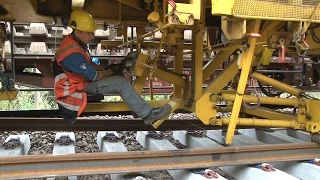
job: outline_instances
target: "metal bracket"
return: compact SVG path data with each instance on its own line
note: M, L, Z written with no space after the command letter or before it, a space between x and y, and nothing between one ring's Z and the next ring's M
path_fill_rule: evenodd
M168 12L169 12L167 16L168 16L168 22L171 24L181 25L185 25L189 26L194 24L194 20L196 19L200 19L201 5L201 1L196 1L191 4L180 3L176 3L172 0L167 0L170 5L169 7L168 5Z
M163 139L164 136L162 134L158 133L155 131L148 131L148 132L147 136L155 139Z
M276 167L275 169L272 165L266 163L262 163L260 164L259 164L255 167L262 170L263 170L267 172L276 171Z
M192 14L188 13L182 13L175 10L171 13L170 14L168 18L168 22L171 24L182 25L188 25L192 26L194 23L194 16Z
M131 179L129 180L150 180L142 176L137 176Z
M117 142L121 141L125 139L125 138L123 135L121 138L118 136L117 136L113 133L106 133L104 137L103 138L110 142Z
M4 146L6 150L7 149L14 149L21 144L20 138L18 137L16 138L12 138L8 141L3 143L2 147L3 146Z
M197 131L199 130L188 130L186 133L189 135L196 137L204 137L204 136L203 132Z
M194 171L196 170L192 171L193 173L202 175L206 178L210 179L214 179L219 178L219 175L217 173L210 169L204 169L206 170Z
M74 142L68 135L64 135L60 136L57 140L55 140L56 143L60 143L58 144L62 146L67 146Z
M308 163L313 164L319 166L320 166L320 159L318 158L310 160L309 159Z
M221 27L223 32L225 36L229 41L239 39L241 39L245 37L247 31L246 26L247 28L247 21L244 19L235 18L231 18L226 16L222 16L221 19Z

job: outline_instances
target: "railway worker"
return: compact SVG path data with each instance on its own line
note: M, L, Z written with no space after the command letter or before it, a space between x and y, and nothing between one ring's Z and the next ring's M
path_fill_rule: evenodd
M75 122L78 116L82 113L86 106L87 100L87 93L94 94L92 95L114 93L120 95L125 103L131 108L133 112L143 120L147 125L166 117L171 113L171 106L168 104L157 108L153 108L139 95L125 78L123 74L124 67L120 64L114 64L107 67L107 68L93 64L91 59L87 50L88 48L87 44L94 39L93 32L98 29L98 28L90 14L82 10L74 10L70 16L69 25L73 30L73 32L62 40L59 50L55 53L55 61L53 61L53 66L55 79L54 90L55 98L59 108L59 111L62 117L71 124Z

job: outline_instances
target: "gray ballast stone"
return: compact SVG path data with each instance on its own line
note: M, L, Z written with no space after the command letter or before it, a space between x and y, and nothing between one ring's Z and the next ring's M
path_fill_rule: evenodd
M27 155L29 151L31 146L30 142L30 138L29 135L11 135L4 141L7 142L11 140L12 140L12 142L19 140L20 141L20 145L16 146L14 149L8 148L7 150L4 146L0 146L0 156L12 156Z
M94 36L109 36L110 34L110 32L108 28L106 31L98 29L98 31L97 29L94 33Z
M5 53L11 53L11 42L10 41L6 41L5 44ZM16 45L13 46L14 48L13 52L16 53L16 49L17 49Z
M27 52L26 48L16 48L15 51L16 54L26 54Z
M30 45L29 53L34 54L47 54L48 50L46 45L45 42L32 42Z
M7 28L6 29L6 33L9 34L11 33L10 23L8 21L6 24ZM17 34L15 27L13 27L13 35L16 36L16 32Z
M32 36L48 36L48 31L44 23L31 23L30 25L29 34Z

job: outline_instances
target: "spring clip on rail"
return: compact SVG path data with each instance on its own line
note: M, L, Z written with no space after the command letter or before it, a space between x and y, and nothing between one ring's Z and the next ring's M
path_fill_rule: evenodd
M4 146L6 150L7 149L14 149L21 144L20 138L11 138L9 141L5 142L4 142L2 146Z

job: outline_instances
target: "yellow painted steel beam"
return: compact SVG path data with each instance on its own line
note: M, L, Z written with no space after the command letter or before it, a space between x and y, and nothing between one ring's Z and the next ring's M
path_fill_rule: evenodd
M240 40L236 40L226 45L226 47L224 47L224 50L219 52L218 53L215 58L208 62L203 68L203 81L204 81L218 69L222 63L226 61L229 56L237 49L239 49L239 46L243 44L243 43L247 41L246 39L242 39ZM252 29L254 24L254 21L251 21L247 23L247 29ZM266 32L261 32L266 34L268 33ZM266 30L268 30L267 28Z
M320 37L320 28L314 28L313 30L309 30L305 33L309 35L305 37L305 41L309 46L310 48L307 50L306 55L315 55L320 54L320 43L318 43L314 41L314 36L313 38L312 34L315 36ZM296 55L298 53L294 52L292 52Z
M134 84L134 88L140 95L142 91L147 77L151 78L152 79L153 77L154 69L149 69L146 67L142 69L142 75L135 80ZM155 67L155 66L157 63L164 40L166 36L166 30L163 30L163 32L158 49L157 50L155 58L153 60L152 64L150 64L150 66ZM136 66L139 66L137 63ZM139 40L139 39L140 38L136 39ZM136 41L131 41L134 42Z
M203 83L202 79L203 77L203 43L204 19L205 18L203 12L204 2L200 0L200 9L199 18L194 18L200 20L195 20L192 33L194 34L194 45L195 51L193 55L194 55L195 64L194 71L195 75L194 76L194 86L195 84L194 91L194 101L197 101L202 95L202 91L203 91L202 87Z
M235 1L236 0L227 0L229 1L223 0L211 0L212 9L211 10L211 14L214 15L232 15L232 11Z
M182 15L185 14L192 14L194 18L194 19L199 20L203 18L202 16L201 18L203 11L204 3L207 3L202 0L187 0L190 2L188 3L176 3L176 9L181 15L183 17ZM170 12L173 10L172 6L168 6L168 7L167 11Z
M231 63L230 63L228 67L227 67L211 82L207 87L204 92L205 93L209 93L216 94L220 92L232 79L238 73L237 56L236 57Z
M280 90L284 92L286 92L297 97L301 97L301 96L303 92L302 90L295 88L289 85L276 80L268 77L259 73L255 72L253 74L252 72L252 77L261 82L265 84L270 85L276 89Z
M119 2L134 8L136 9L143 10L143 8L141 8L141 5L140 0L116 0Z
M131 111L131 109L127 106L125 102L103 102L101 103L88 103L86 109L85 108L84 112L118 112L127 111ZM153 100L151 101L147 101L147 103L151 105L151 107L155 108L163 105L169 102L169 100ZM182 108L184 107L179 107L179 109Z
M137 76L134 82L134 85L133 86L137 93L141 94L143 90L143 88L145 84L145 82L147 78L149 75L149 70L145 68L143 71L142 76L138 77Z
M305 24L304 23L303 31L301 33L303 34L307 31L311 24L311 22L315 17L319 18L317 17L320 7L320 2L318 2L317 6L314 8L310 16L309 17L309 18ZM301 4L303 3L302 0L301 0Z
M260 43L262 42L266 42L268 38L268 33L275 32L279 30L279 28L286 22L278 21L264 21L264 25L262 26L260 34L262 35L260 36L262 37L258 38L257 42L258 42L256 46L257 46L257 48L263 47L265 45Z
M237 74L238 70L237 61L233 60L229 65L228 67L224 69L214 81L208 85L200 99L196 101L195 108L194 112L195 112L198 118L205 124L210 124L210 120L216 118L216 114L219 109L216 105L216 99L212 99L212 94L216 94L222 91L222 90L233 77Z
M164 80L168 82L178 86L180 87L184 87L185 85L185 79L180 76L164 70L160 69L156 69L154 73L153 72L154 77L156 77L160 79Z
M241 63L242 63L242 70L240 76L239 83L237 89L236 97L234 103L229 125L228 126L225 142L227 144L231 144L234 135L234 131L236 126L236 121L238 118L242 102L244 92L247 82L249 73L253 59L254 54L255 50L255 47L257 40L256 38L251 38L249 41L250 46L248 50L244 53ZM258 33L259 31L261 20L255 20L254 28L252 29L252 33Z
M212 119L216 119L217 117L216 118L218 108L217 107L217 103L211 100L210 98L212 94L210 93L204 93L200 99L196 101L194 109L194 111L196 115L205 125L209 125L210 124Z
M299 102L299 100L297 99L292 98L292 99L277 98L273 97L261 97L260 95L259 100L260 98L260 104L278 105L282 105L293 106L295 107L298 106ZM243 101L246 103L257 103L258 101L257 97L255 96L247 95L243 95ZM235 101L235 99L236 95L232 94L223 94L221 97L221 99L228 101Z
M143 67L140 63L136 63L135 67L135 71L136 79L134 80L134 84L133 86L137 93L140 94L141 94L146 80L150 73L150 70L144 66ZM139 54L137 61L138 62L142 62L146 63L149 59L149 56L148 56L144 54ZM137 49L138 51L140 50L138 49Z
M179 43L177 46L175 60L173 65L174 69L174 72L181 74L183 73L183 50L184 46L183 43ZM176 98L182 98L182 88L180 88L186 86L184 82L183 86L181 86L179 87L177 84L173 83L173 97ZM186 80L189 81L189 79Z
M203 22L196 20L194 32L191 33L195 33L195 54L194 52L195 60L195 70L194 68L195 77L194 75L195 81L195 86L194 99L195 101L199 99L201 97L202 93L202 86L203 80L202 82L203 76L203 34Z
M320 112L319 114L320 106L320 102L319 100L315 100L310 99L306 100L305 99L306 109L309 116L310 120L310 121L315 122L320 122Z
M240 44L244 42L244 40L239 40L235 41L226 46L228 47L235 47L228 50L218 52L218 53L215 58L208 62L203 68L203 76L202 80L204 81L211 75L215 73L217 69L221 66L222 63L226 61L229 56L237 49Z
M277 112L271 109L262 107L257 108L253 108L253 109L243 106L241 110L241 112L255 116L262 118L271 119L276 119L289 120L293 120L297 121L297 117L293 115L286 114Z
M19 91L18 90L14 90L12 91L0 91L0 100L14 100L16 97Z

